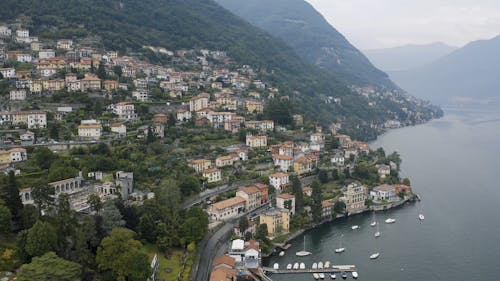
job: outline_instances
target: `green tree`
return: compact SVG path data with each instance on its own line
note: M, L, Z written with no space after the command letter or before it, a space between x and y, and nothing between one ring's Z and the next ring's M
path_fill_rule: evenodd
M41 218L42 210L48 209L53 203L54 199L54 192L55 194L54 188L45 183L38 183L37 186L33 187L32 192L33 201L37 207L39 212L39 215Z
M411 183L409 178L404 178L402 182L404 185L411 186Z
M342 201L337 201L334 205L334 214L339 214L341 215L345 214L346 210L346 204Z
M93 268L95 268L95 256L94 254L100 241L97 236L96 224L93 217L89 216L85 216L82 223L78 227L75 236L75 243L73 251L71 255L73 257L70 259L82 265L84 280L93 280Z
M329 179L327 171L321 170L320 170L318 174L318 178L320 182L324 184L325 183L327 183Z
M313 205L311 206L312 212L312 217L315 222L317 222L321 220L322 212L322 195L321 186L319 182L318 181L314 181L311 186L312 188L311 204Z
M59 124L56 122L50 122L48 128L49 132L49 136L51 139L59 141Z
M38 147L35 151L33 158L34 162L42 169L48 169L51 165L53 160L57 159L57 155L54 154L51 150L46 147Z
M245 216L244 216L239 219L239 229L242 234L246 231L249 225L248 218Z
M106 79L106 71L104 63L101 61L98 66L97 73L96 71L97 76L101 79Z
M31 256L40 256L46 253L55 249L57 242L57 234L55 228L47 222L37 221L33 227L28 230L25 248L26 252Z
M121 77L123 73L122 67L118 65L117 65L113 67L113 72L119 77Z
M189 175L185 175L179 180L180 184L179 185L181 192L184 196L188 196L194 193L198 193L200 190L200 184L199 180L195 176Z
M156 223L152 216L148 214L144 214L140 219L139 226L139 232L142 238L151 243L155 243L156 241L157 236L156 231Z
M152 130L151 126L149 126L147 131L146 142L148 144L155 142L156 138Z
M10 210L5 206L2 204L0 204L0 234L5 234L11 231L12 229L12 222L11 220L12 218Z
M260 240L265 240L267 237L268 232L268 228L267 224L259 224L255 237Z
M133 238L134 236L134 232L123 228L117 228L112 230L110 235L102 240L97 252L96 260L99 270L104 271L110 271L114 277L114 280L123 281L142 281L148 279L150 268L147 254L144 251L141 243Z
M114 200L109 200L104 203L102 211L100 216L102 217L103 221L103 227L105 231L109 233L113 228L121 227L125 225L125 222L120 212L113 201Z
M304 209L304 198L302 189L302 185L300 181L297 176L293 175L295 176L291 176L290 180L292 184L292 193L294 194L295 198L295 205L297 214L302 214Z
M5 206L9 209L11 217L15 227L18 228L22 226L22 215L23 205L19 195L19 191L14 173L13 171L10 171L7 178L7 181L4 185L2 182L2 186L0 189L0 198Z
M81 267L79 264L59 258L54 252L49 252L39 257L35 257L31 263L23 265L20 269L20 272L17 277L17 280L22 281L37 281L41 280L62 281L77 281L81 280Z
M103 208L103 204L98 194L93 193L91 194L90 194L87 200L87 204L89 204L91 211L96 212L94 213L99 214L99 211Z

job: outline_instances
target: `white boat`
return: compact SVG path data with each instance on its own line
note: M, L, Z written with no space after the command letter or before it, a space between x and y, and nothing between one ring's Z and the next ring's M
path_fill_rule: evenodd
M313 273L313 278L316 280L320 279L319 278L319 274L317 273Z
M285 254L284 250L283 252L282 250L279 254L280 257L284 256Z
M286 268L287 270L291 270L292 268L292 264L288 264Z
M341 275L342 278L345 279L347 278L347 273L346 272L342 272Z
M424 220L425 218L423 214L419 214L419 216L418 214L419 220Z
M372 223L370 223L370 226L373 227L377 225L377 223L375 219L375 212L373 212L373 216Z
M304 242L303 240L304 245L303 247L303 251L300 251L296 253L296 256L302 257L311 255L311 252L306 251L305 248L305 235L304 238Z
M372 253L374 254L370 255L370 259L377 259L379 257L380 253L376 252L378 253Z
M295 263L293 266L294 271L295 270L299 269L299 263Z
M343 235L341 235L340 238L339 243L339 247L335 249L335 253L341 253L345 251L345 249L346 248L342 247L342 241Z
M359 226L358 225L354 225L350 228L353 230L355 230L359 229Z
M319 275L320 279L324 279L325 277L324 273L319 273Z
M391 224L391 223L395 223L396 220L393 218L389 218L385 220L386 223Z
M324 267L325 269L329 269L331 264L330 261L326 261L324 265Z
M323 261L322 263L321 260L318 264L318 269L323 269L324 267Z
M376 238L379 237L380 237L381 233L379 230L379 226L377 224L377 230L374 235Z
M300 263L300 264L299 268L302 269L306 269L305 263Z
M330 274L330 278L334 280L336 279L336 274Z
M273 268L273 269L278 270L279 268L279 264L278 263L274 263Z
M357 275L359 274L355 271L352 272L352 277L355 279L357 279L359 275Z
M313 269L318 269L318 267L317 263L313 263L312 268Z

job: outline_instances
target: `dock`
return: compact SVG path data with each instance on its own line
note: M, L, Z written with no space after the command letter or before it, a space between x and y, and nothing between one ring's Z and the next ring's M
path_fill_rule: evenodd
M357 270L355 265L335 265L329 268L317 269L305 268L307 269L276 269L268 267L263 267L263 271L267 273L278 274L298 274L302 273L303 274L308 273L312 274L313 273L331 273L352 272L357 271Z

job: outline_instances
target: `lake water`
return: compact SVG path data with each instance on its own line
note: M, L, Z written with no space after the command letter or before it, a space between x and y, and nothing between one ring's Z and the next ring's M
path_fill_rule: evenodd
M328 260L336 264L353 264L358 267L359 279L376 281L389 280L414 281L469 280L500 280L500 109L447 109L444 118L422 125L390 131L371 144L371 148L382 147L388 152L397 151L402 155L402 175L410 177L414 191L421 196L423 202L407 205L398 209L377 213L377 219L380 223L381 238L374 238L375 229L369 226L372 214L359 215L331 223L305 233L306 247L313 255L299 259L294 253L302 249L303 235L294 240L285 257L272 257L265 262L271 265L277 261L283 269L288 263L303 262L309 267L315 262ZM314 280L310 274L269 275L275 281ZM335 255L334 250L342 233L346 252ZM369 255L376 251L382 253L377 260L370 260ZM382 221L393 216L398 222L389 225ZM422 211L426 219L421 223L417 216ZM360 229L354 232L350 227L355 224L360 225Z

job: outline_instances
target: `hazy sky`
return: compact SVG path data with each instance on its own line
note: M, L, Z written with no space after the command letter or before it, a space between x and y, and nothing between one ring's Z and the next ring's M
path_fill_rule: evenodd
M366 49L398 46L408 44L425 44L439 41L456 46L461 46L471 41L479 39L488 39L500 34L500 0L305 0L310 3L335 27L341 32L357 47L361 49Z

